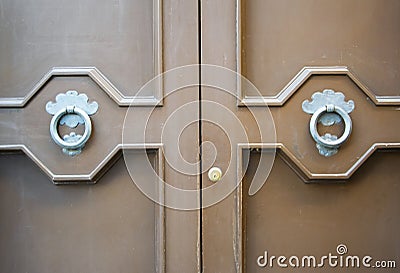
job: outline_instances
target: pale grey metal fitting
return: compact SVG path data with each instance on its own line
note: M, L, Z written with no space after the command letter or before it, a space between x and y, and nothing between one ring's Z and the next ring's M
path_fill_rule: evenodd
M46 111L53 116L50 123L50 133L51 137L56 144L62 148L63 153L72 156L80 154L83 148L91 135L92 129L92 124L90 116L97 112L98 108L97 102L88 103L88 97L84 94L78 94L77 91L72 90L65 93L56 95L56 103L48 102L46 105ZM66 125L71 128L76 128L79 124L84 124L85 128L83 135L76 134L75 132L72 132L68 135L66 135L61 138L58 132L58 125Z
M354 103L351 99L346 103L343 93L334 91L330 89L327 89L322 92L315 92L312 96L312 101L305 100L302 105L303 111L312 115L309 126L310 133L316 144L316 146L320 154L326 157L332 156L337 153L340 146L347 141L350 136L352 129L352 121L349 115L354 109ZM317 126L319 122L326 126L331 126L342 121L344 122L344 131L341 137L329 134L325 134L324 136L320 136L317 129Z

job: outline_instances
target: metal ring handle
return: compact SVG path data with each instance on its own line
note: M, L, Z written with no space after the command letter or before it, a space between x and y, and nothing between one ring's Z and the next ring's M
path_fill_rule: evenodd
M56 144L63 148L72 149L82 148L89 138L91 134L92 128L92 124L89 115L83 110L77 107L73 106L68 106L55 113L50 123L50 133L52 138ZM85 130L83 135L78 141L74 142L66 142L59 136L58 131L58 124L60 120L63 116L68 114L76 114L83 118L85 126Z
M325 106L320 108L312 115L310 122L310 132L313 138L318 144L331 148L337 148L341 146L349 137L351 133L352 129L352 121L349 115L346 111L339 107L330 105ZM341 116L344 122L345 127L344 132L341 137L336 140L332 141L327 141L322 138L319 134L317 128L318 121L322 114L327 112L334 112Z

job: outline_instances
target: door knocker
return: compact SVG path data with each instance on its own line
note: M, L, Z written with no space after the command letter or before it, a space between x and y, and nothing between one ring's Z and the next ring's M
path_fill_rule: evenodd
M330 89L326 89L322 92L315 92L312 96L312 100L311 102L307 100L303 101L302 106L303 111L312 115L309 126L310 133L312 137L316 142L316 146L320 154L326 157L329 157L337 153L340 146L347 141L350 136L352 129L352 121L349 115L354 109L355 106L352 100L346 102L344 94ZM339 138L335 135L332 135L328 133L322 136L318 133L317 126L319 122L326 126L331 126L342 122L343 119L344 125L344 132Z
M91 135L92 129L92 124L90 116L96 113L98 109L98 103L94 102L88 103L88 98L86 94L78 94L78 92L74 90L68 90L65 94L61 93L56 96L56 102L49 101L46 105L46 111L53 116L50 123L50 135L55 143L62 148L62 152L70 156L74 156L80 154L83 148ZM80 124L84 124L85 129L83 135L77 134L72 131L69 135L65 135L61 138L58 131L58 125L66 125L70 128L75 128Z

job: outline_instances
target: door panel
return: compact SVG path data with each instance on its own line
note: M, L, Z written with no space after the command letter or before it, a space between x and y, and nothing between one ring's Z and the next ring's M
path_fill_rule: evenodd
M164 268L164 209L145 197L132 182L121 157L97 185L84 185L54 186L47 178L26 156L16 154L0 156L1 212L2 217L1 226L1 271L7 272L162 272ZM157 162L156 153L150 153L149 157L153 164Z
M397 230L399 225L398 213L400 205L396 198L399 176L395 166L399 164L400 130L397 125L399 117L399 66L398 49L400 34L397 27L400 10L397 1L304 1L238 1L231 3L202 2L202 62L224 66L244 74L258 89L258 93L239 85L236 98L218 90L202 87L203 100L217 101L229 110L245 124L250 144L244 144L241 151L242 157L250 156L249 165L238 156L235 162L230 161L230 151L226 151L226 139L215 136L217 131L203 121L202 141L212 140L218 153L214 166L224 166L229 163L237 166L245 175L237 190L216 205L204 209L202 217L203 255L203 272L332 272L336 270L350 272L365 272L365 268L314 267L280 268L275 261L274 266L258 266L257 259L268 251L269 258L273 255L297 256L337 254L337 245L345 244L349 255L370 255L376 260L396 260L399 255ZM344 93L346 101L354 100L355 109L350 114L353 126L349 139L334 156L326 157L320 154L310 133L310 116L302 110L303 100L311 101L313 93L331 89ZM260 142L250 112L268 115L269 108L275 123L276 139L274 143ZM260 156L270 158L275 147L278 151L271 172L257 192L250 191L254 172L267 166ZM333 126L318 125L318 132L342 134L345 127L340 123ZM202 178L204 188L212 185L205 172ZM204 106L201 112L211 112L217 116L217 111ZM386 272L398 272L392 268L386 268Z
M26 95L26 91L32 89L39 79L53 67L62 66L95 66L112 80L113 84L126 95L134 95L141 86L155 75L153 59L157 57L153 48L153 40L156 45L159 38L153 39L153 28L158 27L157 14L160 8L158 1L52 1L45 0L20 2L10 1L2 1L1 9L2 13L0 24L3 26L0 31L1 41L0 88L4 97L21 97Z
M263 96L270 96L275 95L285 87L292 78L305 66L338 66L343 65L349 67L365 85L377 95L390 96L399 96L399 54L400 36L398 30L400 19L398 15L400 11L400 3L395 0L385 1L384 5L380 0L357 1L310 1L268 1L242 1L241 23L242 21L243 71L244 75L256 84ZM250 96L258 94L245 94Z
M400 252L398 241L400 239L397 233L400 223L398 215L400 204L398 197L399 191L400 176L395 163L400 161L400 156L398 152L377 152L344 184L304 184L300 178L289 167L280 156L276 158L274 167L264 187L254 196L247 195L249 182L257 166L258 153L253 153L250 162L243 184L243 212L238 211L238 216L242 215L243 227L243 255L245 272L333 272L338 269L347 272L365 272L366 268L330 268L327 262L322 268L280 268L275 262L271 268L270 263L264 268L257 265L257 258L267 250L269 257L273 255L299 256L314 255L318 258L329 253L336 255L336 247L340 244L346 245L350 255L369 255L376 260L396 260ZM397 272L398 269L380 269L389 272Z

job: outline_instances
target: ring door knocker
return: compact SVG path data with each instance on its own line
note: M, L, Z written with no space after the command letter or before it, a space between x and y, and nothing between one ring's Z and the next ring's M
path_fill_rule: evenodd
M351 99L346 103L344 94L330 89L327 89L322 92L315 92L312 96L312 101L305 100L302 105L303 111L312 115L309 126L311 135L316 142L316 146L320 154L326 157L329 157L337 153L340 146L348 140L352 130L352 121L349 115L354 109L354 103ZM342 122L343 119L344 125L344 131L341 137L327 133L322 136L318 134L317 126L319 122L326 126L331 126Z
M78 92L74 90L69 90L65 94L61 93L56 96L56 102L49 101L46 105L46 111L53 116L50 123L50 135L55 143L62 148L62 152L70 156L74 156L80 154L83 148L91 135L92 129L92 124L90 116L96 113L98 109L98 103L94 102L88 103L88 98L86 94L78 94ZM58 125L66 125L70 128L75 128L80 124L84 124L85 129L83 135L77 134L72 131L69 135L65 135L61 138L58 132Z

